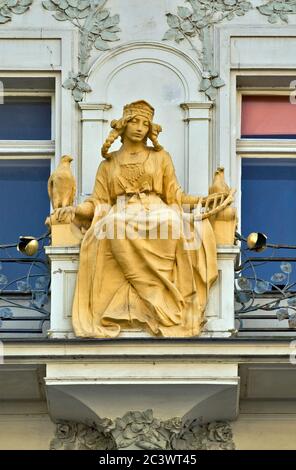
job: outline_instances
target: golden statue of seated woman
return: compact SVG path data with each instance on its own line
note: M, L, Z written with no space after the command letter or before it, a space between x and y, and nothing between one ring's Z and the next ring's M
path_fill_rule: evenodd
M185 194L178 183L171 157L161 146L157 139L162 127L153 122L154 109L145 101L141 100L124 106L122 119L111 121L112 130L102 147L103 160L98 168L92 195L79 205L55 209L54 217L57 222L71 221L85 232L81 246L80 257L72 314L73 327L76 336L98 338L117 337L123 329L135 329L147 330L150 334L168 337L184 337L200 335L205 321L205 310L210 288L217 278L216 241L210 218L228 206L232 201L232 191L217 192L205 198ZM120 136L122 144L118 151L109 152L111 145ZM154 146L147 146L147 138L151 141Z

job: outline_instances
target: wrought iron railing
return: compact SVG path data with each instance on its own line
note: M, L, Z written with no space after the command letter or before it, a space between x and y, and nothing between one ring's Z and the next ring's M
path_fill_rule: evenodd
M0 245L0 337L33 336L31 335L44 336L49 326L50 314L49 303L50 289L50 266L44 252L44 246L48 241L48 233L36 239L39 244L38 249L33 257L21 254L18 256L16 251L20 244L16 243Z
M296 256L277 256L276 254L284 250L292 250L296 253L296 246L268 244L269 256L258 254L254 257L254 252L247 247L246 243L246 239L238 235L238 238L241 242L241 256L235 269L235 316L239 333L248 334L254 333L258 334L279 335L294 335L296 328Z
M239 335L261 334L268 335L294 335L296 331L296 256L275 256L279 251L288 247L279 245L268 245L274 251L268 256L255 255L246 245L246 240L238 235L241 245L241 255L235 267L235 317ZM49 327L50 315L50 266L49 261L44 252L44 245L48 244L48 233L38 238L40 245L38 250L33 257L23 255L18 257L16 249L20 243L0 245L0 339L4 337L45 337ZM273 262L277 264L278 269L268 277L259 272L263 266L272 266ZM11 269L12 266L21 266L22 270ZM296 250L296 246L289 246L289 250Z

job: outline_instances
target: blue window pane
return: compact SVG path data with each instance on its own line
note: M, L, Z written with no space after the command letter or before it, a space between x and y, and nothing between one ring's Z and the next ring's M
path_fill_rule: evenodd
M47 183L50 173L50 160L0 160L0 214L1 218L0 231L0 245L4 244L17 243L20 235L26 235L38 237L45 233L47 229L44 222L50 210L50 205L47 190ZM10 283L15 279L19 279L27 275L29 264L21 265L18 263L10 263L2 262L0 273L8 278ZM25 257L14 248L11 248L6 250L0 249L0 258L18 258ZM31 274L42 274L38 266L31 271ZM11 284L8 289L13 291L16 287L16 284Z
M0 105L0 140L51 140L51 101L47 98L38 99L30 98L21 98L6 97L3 104Z
M246 236L251 232L261 232L266 234L270 243L289 244L296 245L296 160L292 159L243 159L242 168L242 233ZM280 263L266 263L256 269L257 274L262 278L270 281L272 275L276 272L280 272ZM252 257L261 256L296 257L296 250L276 250L268 249L262 253L247 252L247 256ZM292 263L293 271L291 279L296 282L296 263Z

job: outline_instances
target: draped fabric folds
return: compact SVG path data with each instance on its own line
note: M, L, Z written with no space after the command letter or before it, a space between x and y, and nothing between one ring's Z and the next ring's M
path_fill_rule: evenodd
M77 278L72 315L73 327L77 337L117 337L123 329L141 328L153 334L168 337L182 337L199 335L205 322L204 313L210 288L217 277L216 247L214 233L208 220L194 224L189 212L183 212L182 204L190 202L190 196L184 194L177 180L170 155L163 150L159 151L147 147L145 155L123 158L120 152L113 152L108 160L101 162L97 172L93 193L81 206L93 216L81 246L79 270Z

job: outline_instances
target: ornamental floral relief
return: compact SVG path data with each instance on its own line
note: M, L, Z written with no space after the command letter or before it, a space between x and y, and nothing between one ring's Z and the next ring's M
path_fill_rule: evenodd
M216 97L218 89L224 85L224 81L219 77L219 73L214 67L214 56L213 37L212 30L214 25L227 21L233 20L237 17L246 15L250 10L254 8L252 1L242 0L185 0L190 6L178 6L176 14L172 13L167 14L167 22L170 28L164 35L163 40L171 40L177 43L188 42L203 66L202 78L199 86L199 90L205 93L210 99L214 101ZM296 14L296 0L269 0L256 7L257 11L261 14L267 17L269 23L274 24L279 22L288 23L289 17L287 15Z
M43 0L42 4L44 8L52 12L55 19L59 21L70 21L79 31L80 38L79 41L79 51L78 62L79 68L78 73L69 72L69 78L63 83L63 87L71 90L75 101L79 102L83 99L84 93L91 92L91 87L86 81L90 69L89 61L92 49L94 48L100 51L106 51L110 49L112 43L119 40L117 33L121 31L119 24L120 18L118 14L112 15L106 7L107 0Z
M238 17L246 15L254 6L254 2L247 0L184 0L189 6L178 6L177 12L166 13L168 28L162 40L174 41L177 43L188 42L202 65L202 78L199 85L199 90L205 93L211 101L215 101L217 94L217 90L225 84L215 67L214 62L213 29L214 25L227 21L231 21ZM71 90L75 101L80 102L85 94L91 91L91 87L87 82L90 66L90 58L92 50L107 51L112 47L112 43L120 40L118 34L121 30L119 26L120 18L118 14L112 15L106 5L109 0L42 0L43 7L52 13L54 18L58 21L68 21L79 30L79 44L78 73L70 72L67 80L63 83L63 87ZM262 0L262 4L256 6L256 10L262 15L266 17L269 23L288 23L289 15L296 14L296 0ZM0 0L0 23L6 23L12 20L13 14L21 14L27 11L35 0Z
M106 432L95 424L89 425L68 421L60 421L56 427L55 436L50 443L50 449L53 450L113 450L117 448L114 440L111 434Z
M253 7L251 1L241 0L185 0L190 4L190 8L183 6L177 7L177 14L167 13L167 22L170 28L164 35L163 40L172 40L178 43L184 41L188 42L203 66L202 79L199 86L199 91L205 92L209 99L215 101L217 90L225 84L223 80L219 77L219 73L214 67L214 56L213 37L212 30L213 26L226 20L231 21L237 16L243 16Z
M180 418L174 418L164 421L154 418L152 410L141 411L129 411L123 417L112 420L107 418L99 420L97 424L87 424L68 421L61 421L57 423L55 435L49 446L53 450L107 450L124 449L132 447L147 450L235 450L231 426L228 422L221 422L203 423L197 420L184 424Z
M14 14L23 14L29 9L33 2L33 0L0 0L0 24L3 24L8 22L12 20L13 13Z
M291 14L296 14L296 0L270 0L261 5L257 6L257 8L261 14L268 17L268 22L272 24L280 22L288 23L289 20L288 15Z

